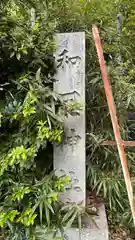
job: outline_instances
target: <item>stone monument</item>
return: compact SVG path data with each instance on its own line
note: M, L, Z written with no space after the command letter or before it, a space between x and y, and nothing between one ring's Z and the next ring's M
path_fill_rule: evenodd
M56 41L58 45L57 50L55 54L55 58L56 70L57 72L55 77L56 81L54 85L54 88L56 92L62 95L65 101L75 101L79 102L83 106L81 111L77 112L76 116L69 115L65 120L64 129L65 127L65 138L60 146L55 146L54 151L54 167L58 176L65 174L70 176L71 180L71 188L64 192L62 199L65 202L69 201L78 203L82 203L85 207L85 197L86 193L85 180L86 175L85 172L85 112L85 33L67 33L65 34L58 34L56 37Z
M65 118L64 127L65 136L62 143L59 145L54 147L54 167L57 176L61 176L66 175L70 176L71 180L71 184L65 191L61 196L63 203L69 202L73 202L81 205L85 208L86 200L86 166L85 159L86 161L85 136L85 33L81 32L71 33L57 34L55 38L57 45L57 49L54 55L55 59L56 73L55 77L54 90L61 95L63 99L69 103L76 102L80 103L82 105L82 109L78 111L74 112L74 114L69 114L67 118ZM107 233L107 229L102 233L103 228L107 227L106 218L100 222L100 217L97 217L97 221L99 224L100 230L96 228L89 223L82 233L81 239L102 240L108 240ZM80 239L78 229L72 228L67 233L65 239L72 240L76 240ZM102 206L100 215L104 218L105 214L104 206Z

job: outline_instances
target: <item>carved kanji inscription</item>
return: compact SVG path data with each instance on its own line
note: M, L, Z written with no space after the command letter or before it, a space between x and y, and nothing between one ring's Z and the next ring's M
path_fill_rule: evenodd
M62 143L54 147L54 168L58 176L62 176L63 173L71 177L71 184L65 188L65 192L61 194L61 201L66 202L75 202L79 204L85 205L85 194L86 190L85 183L86 176L85 175L85 107L83 109L79 110L79 114L71 114L66 117L64 122L65 136ZM76 100L85 106L85 34L83 33L67 33L65 34L58 34L56 37L57 46L58 46L54 56L55 59L56 73L55 77L56 81L54 84L54 90L61 95L64 100L67 101Z

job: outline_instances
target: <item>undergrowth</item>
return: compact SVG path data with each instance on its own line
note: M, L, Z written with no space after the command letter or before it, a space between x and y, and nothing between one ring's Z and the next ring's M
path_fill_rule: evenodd
M58 144L62 141L63 133L63 119L75 106L67 106L53 90L54 74L55 70L53 64L53 53L57 47L53 39L54 33L61 32L86 31L86 94L87 126L86 130L87 138L87 185L89 189L104 198L110 223L115 226L120 225L132 228L132 218L118 153L116 147L107 147L100 145L105 139L113 140L114 136L105 96L94 42L91 30L92 24L96 23L100 30L108 70L110 77L122 135L123 139L128 139L134 131L134 121L128 121L128 112L134 111L135 102L134 93L135 89L134 78L134 22L134 2L121 1L97 0L86 1L82 0L65 0L35 1L5 0L0 3L0 117L0 217L1 239L49 239L60 239L59 231L63 236L65 228L69 227L77 217L79 225L85 210L75 205L62 207L59 201L59 195L70 182L68 177L57 178L54 173L51 173L53 157L52 150L54 144ZM134 189L134 163L135 153L127 149L127 153L132 181ZM117 34L116 19L119 12L123 14L123 22L122 35ZM117 61L119 54L122 58L122 62ZM67 214L62 212L66 210Z

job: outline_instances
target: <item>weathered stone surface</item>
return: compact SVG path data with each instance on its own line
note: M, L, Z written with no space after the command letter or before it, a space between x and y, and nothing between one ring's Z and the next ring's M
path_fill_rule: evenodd
M76 202L77 204L82 202L82 205L85 205L86 186L85 185L86 180L85 167L85 103L85 33L70 33L58 34L56 37L56 41L58 45L56 53L54 54L55 58L56 69L57 71L55 77L56 81L54 85L54 90L60 94L67 101L76 101L83 105L82 110L78 111L72 115L69 115L65 120L64 129L65 127L65 137L61 145L54 147L54 169L56 169L56 175L60 176L65 174L70 176L72 181L70 188L65 191L61 196L61 200L64 202Z
M65 120L64 126L65 130L65 136L63 142L58 146L54 146L54 167L57 176L68 175L71 177L71 186L61 195L61 199L64 203L67 202L74 202L78 204L82 203L83 206L85 206L86 196L86 176L85 167L86 169L85 160L85 94L85 33L65 33L63 34L58 34L55 38L58 45L57 50L54 55L55 59L56 69L57 71L55 77L56 81L54 85L54 90L60 94L65 101L76 101L83 104L83 109L79 111L74 112L74 114L68 116ZM107 222L104 205L99 206L99 215L94 217L95 222L98 226L98 228L90 221L85 218L83 222L83 230L80 237L78 229L74 228L69 229L65 235L65 240L108 240L108 229Z
M88 224L85 226L80 237L79 230L74 228L69 229L65 235L65 240L108 240L109 236L108 235L108 228L106 216L104 204L99 207L99 216L93 217L97 225L96 227L95 224L86 220ZM98 229L97 227L98 225Z

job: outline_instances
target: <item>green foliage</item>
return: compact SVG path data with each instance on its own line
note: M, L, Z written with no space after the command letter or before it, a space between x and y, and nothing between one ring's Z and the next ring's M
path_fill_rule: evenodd
M65 176L60 178L55 182L55 187L58 191L62 192L64 190L64 186L69 185L70 181L70 177L69 176Z
M81 110L84 106L77 102L65 104L57 94L53 92L54 73L53 58L52 54L56 46L53 37L56 32L85 31L86 35L86 71L87 147L87 183L90 188L105 199L110 222L114 224L128 224L132 228L132 219L118 154L116 148L101 146L101 143L106 139L114 140L114 136L104 92L95 46L91 32L92 24L96 23L100 29L106 61L111 80L120 126L122 137L127 140L130 129L134 132L134 123L128 121L128 110L134 111L135 104L134 89L134 67L135 63L134 46L134 1L86 0L49 0L35 1L6 0L0 2L0 118L0 223L3 228L2 239L24 240L29 239L58 239L55 233L59 230L63 234L65 226L71 225L77 216L79 225L81 225L81 217L84 212L79 206L68 206L64 217L58 200L59 194L70 181L69 177L56 178L50 174L52 162L52 144L58 144L62 141L63 133L63 121L67 113L73 114L77 110ZM116 16L121 11L123 18L123 24L122 35L118 34L116 27ZM127 152L132 180L134 189L134 153ZM121 54L122 62L116 60ZM30 9L35 8L35 16Z
M53 77L54 73L53 58L53 53L55 46L53 39L56 22L52 17L45 6L45 1L37 5L37 1L33 2L27 1L22 3L17 0L10 0L0 3L0 52L1 56L0 65L1 69L0 78L0 156L0 223L2 238L7 239L21 240L28 239L39 239L40 233L37 237L37 226L41 227L43 224L52 233L54 228L56 233L61 227L61 216L57 217L60 206L58 201L60 192L64 190L66 184L69 184L70 180L68 177L57 178L52 174L47 175L51 170L53 155L52 148L52 144L58 144L62 141L63 135L63 120L67 114L65 104L57 94L53 92ZM35 19L32 21L31 11L31 7L35 7Z
M32 190L28 187L20 186L15 187L17 188L13 188L13 192L12 196L11 201L17 201L15 200L21 201L19 200L23 199L25 194L29 194L31 191Z
M17 210L13 210L8 212L1 211L0 214L0 226L2 229L7 221L8 220L13 221L18 214L19 216L19 212Z
M35 214L33 208L31 207L32 203L30 201L29 204L27 208L25 210L19 217L17 220L17 224L19 222L21 222L24 226L29 227L29 226L34 224L34 221L37 216L37 214Z
M34 232L35 238L37 240L61 240L61 237L57 237L56 234L56 229L54 228L51 229L50 227L49 229L44 226L40 227L41 226L37 226L35 230L35 234Z
M10 152L2 157L1 162L0 176L1 174L2 176L7 169L8 171L8 167L16 168L15 167L15 165L19 164L20 165L20 169L21 169L27 166L28 160L34 160L35 156L36 156L35 151L36 150L32 147L25 149L24 146L19 146L21 147L12 148L11 152Z
M65 226L65 230L69 229L73 224L77 225L78 228L80 232L80 236L81 236L82 226L82 218L84 217L88 219L93 222L96 226L97 228L97 224L96 223L90 215L90 214L87 213L87 209L86 208L81 206L82 205L78 205L74 203L69 203L67 204L61 208L61 212L65 213L64 214L64 218L63 216L62 222Z
M47 121L43 122L44 121L39 121L38 124L38 139L42 141L49 140L54 143L59 143L63 140L62 139L63 130L59 129L55 129L53 130L49 129L49 127L47 125Z

